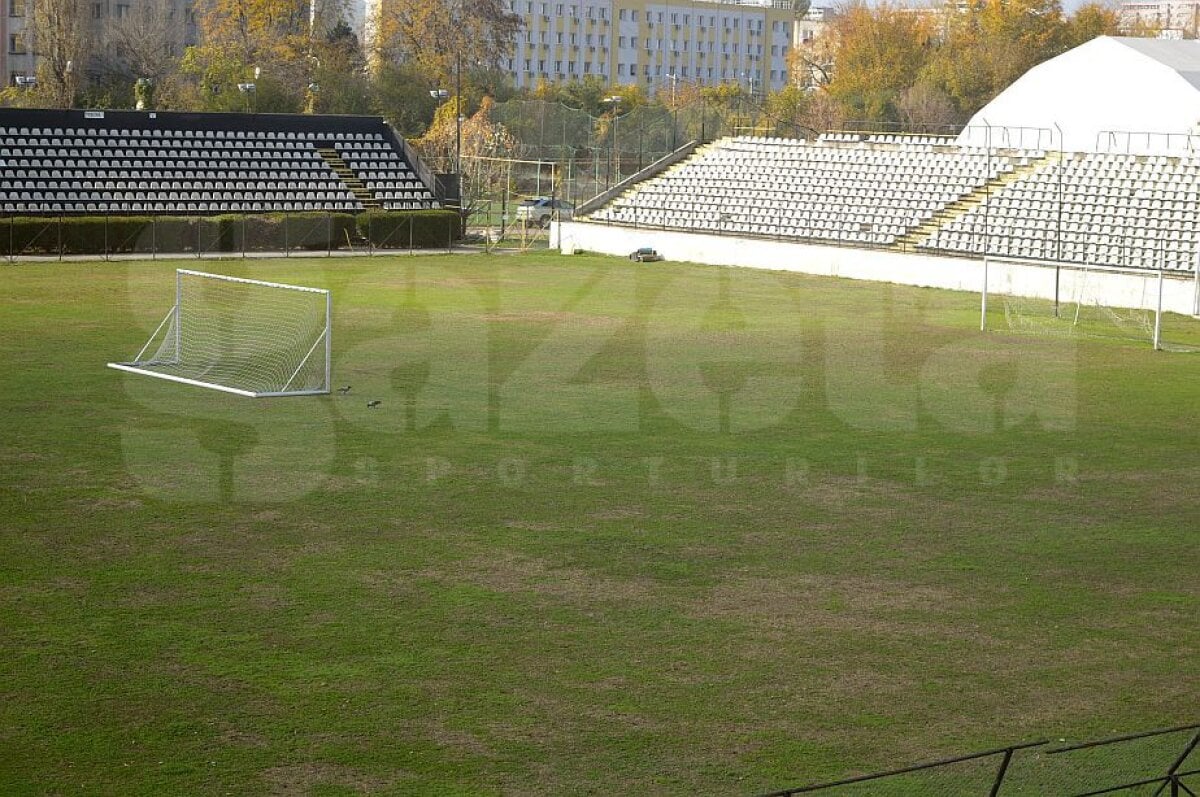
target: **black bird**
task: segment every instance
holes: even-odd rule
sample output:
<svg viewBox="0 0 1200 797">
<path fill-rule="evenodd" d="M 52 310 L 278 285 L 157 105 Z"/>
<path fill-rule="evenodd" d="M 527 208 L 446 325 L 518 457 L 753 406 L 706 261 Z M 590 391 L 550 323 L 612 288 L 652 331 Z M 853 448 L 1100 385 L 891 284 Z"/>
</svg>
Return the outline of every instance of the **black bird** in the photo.
<svg viewBox="0 0 1200 797">
<path fill-rule="evenodd" d="M 347 385 L 348 386 L 339 387 L 337 390 L 338 393 L 342 395 L 347 395 L 351 390 L 351 386 Z"/>
<path fill-rule="evenodd" d="M 372 400 L 367 403 L 367 408 L 372 409 L 376 408 L 381 405 L 382 402 L 379 400 Z"/>
</svg>

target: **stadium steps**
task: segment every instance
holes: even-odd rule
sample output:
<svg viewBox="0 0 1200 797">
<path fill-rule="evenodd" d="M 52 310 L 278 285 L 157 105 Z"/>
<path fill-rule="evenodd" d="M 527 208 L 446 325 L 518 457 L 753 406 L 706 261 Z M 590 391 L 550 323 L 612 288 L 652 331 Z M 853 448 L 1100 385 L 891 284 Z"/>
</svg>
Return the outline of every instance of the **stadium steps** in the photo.
<svg viewBox="0 0 1200 797">
<path fill-rule="evenodd" d="M 892 246 L 897 249 L 911 251 L 943 226 L 968 213 L 981 205 L 991 196 L 1011 184 L 1027 178 L 1051 162 L 1049 154 L 1039 159 L 1031 159 L 1028 163 L 1015 166 L 1012 170 L 999 175 L 974 191 L 945 206 L 927 221 L 896 239 Z"/>
<path fill-rule="evenodd" d="M 346 163 L 334 148 L 323 147 L 318 148 L 318 152 L 323 160 L 330 166 L 347 188 L 362 205 L 364 209 L 377 209 L 383 207 L 353 170 Z"/>
<path fill-rule="evenodd" d="M 705 153 L 730 139 L 726 138 L 707 144 L 697 146 L 691 154 L 683 160 L 668 167 L 651 178 L 656 180 L 666 176 L 678 170 L 682 170 L 694 161 L 702 159 Z M 605 207 L 624 200 L 630 199 L 640 191 L 643 180 L 633 184 L 620 194 L 605 202 Z M 592 213 L 586 215 L 590 217 Z"/>
</svg>

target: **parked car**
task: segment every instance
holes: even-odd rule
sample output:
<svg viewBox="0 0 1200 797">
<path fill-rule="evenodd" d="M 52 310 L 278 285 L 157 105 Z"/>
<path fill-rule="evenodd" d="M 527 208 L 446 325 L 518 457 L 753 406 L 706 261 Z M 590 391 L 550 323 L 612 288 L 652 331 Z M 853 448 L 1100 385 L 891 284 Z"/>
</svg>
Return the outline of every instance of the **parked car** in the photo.
<svg viewBox="0 0 1200 797">
<path fill-rule="evenodd" d="M 641 247 L 630 254 L 628 259 L 638 262 L 653 262 L 662 261 L 664 257 L 651 247 Z"/>
<path fill-rule="evenodd" d="M 535 197 L 521 202 L 516 211 L 516 220 L 528 226 L 547 227 L 553 219 L 568 220 L 573 216 L 574 207 L 571 203 L 561 200 L 548 197 Z"/>
</svg>

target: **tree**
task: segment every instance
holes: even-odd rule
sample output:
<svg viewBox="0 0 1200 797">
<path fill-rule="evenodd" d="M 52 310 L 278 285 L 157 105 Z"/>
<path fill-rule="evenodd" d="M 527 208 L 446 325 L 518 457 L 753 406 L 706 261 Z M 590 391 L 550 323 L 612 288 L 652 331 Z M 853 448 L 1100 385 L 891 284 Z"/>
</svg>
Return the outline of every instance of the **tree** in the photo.
<svg viewBox="0 0 1200 797">
<path fill-rule="evenodd" d="M 477 112 L 461 121 L 462 198 L 464 208 L 469 215 L 483 197 L 493 194 L 497 186 L 503 182 L 507 174 L 507 165 L 502 159 L 514 157 L 518 145 L 506 127 L 494 118 L 495 104 L 491 97 L 484 97 Z M 446 173 L 454 170 L 460 131 L 456 119 L 459 108 L 458 98 L 454 97 L 445 102 L 437 111 L 432 124 L 426 134 L 414 143 L 424 159 L 434 171 Z"/>
<path fill-rule="evenodd" d="M 303 106 L 305 89 L 313 76 L 314 62 L 307 0 L 207 0 L 198 13 L 202 44 L 187 49 L 181 64 L 183 73 L 192 79 L 196 90 L 193 98 L 196 106 L 206 110 L 254 110 L 274 112 L 296 112 Z M 239 93 L 238 84 L 255 83 L 253 97 Z"/>
<path fill-rule="evenodd" d="M 143 0 L 122 16 L 105 18 L 97 38 L 101 45 L 93 59 L 91 70 L 95 82 L 111 93 L 125 96 L 133 89 L 131 100 L 157 95 L 159 87 L 171 84 L 175 78 L 183 48 L 182 29 L 175 19 L 170 0 Z M 144 88 L 136 89 L 140 81 L 150 81 L 139 84 Z M 169 87 L 166 93 L 169 97 L 171 92 Z"/>
<path fill-rule="evenodd" d="M 313 36 L 313 71 L 308 112 L 338 114 L 370 114 L 374 108 L 374 97 L 371 84 L 365 69 L 365 60 L 357 37 L 352 30 L 344 21 L 339 19 L 323 36 Z"/>
<path fill-rule="evenodd" d="M 370 23 L 375 31 L 375 38 L 368 57 L 375 71 L 390 63 L 405 63 L 411 65 L 433 85 L 451 86 L 472 67 L 498 67 L 502 58 L 512 53 L 516 35 L 522 24 L 519 16 L 508 11 L 506 0 L 386 0 L 377 4 Z"/>
<path fill-rule="evenodd" d="M 701 87 L 700 94 L 706 120 L 706 133 L 709 138 L 736 132 L 736 128 L 741 127 L 748 97 L 748 93 L 744 87 L 733 82 Z"/>
<path fill-rule="evenodd" d="M 963 12 L 948 10 L 943 19 L 945 34 L 941 45 L 923 72 L 924 79 L 941 90 L 953 103 L 961 118 L 969 117 L 1032 67 L 1063 52 L 1071 44 L 1058 0 L 970 0 Z"/>
<path fill-rule="evenodd" d="M 831 27 L 826 27 L 819 35 L 790 49 L 786 57 L 788 72 L 791 81 L 802 88 L 818 88 L 827 86 L 832 79 L 837 52 L 837 31 Z"/>
<path fill-rule="evenodd" d="M 952 102 L 938 87 L 923 79 L 919 79 L 915 84 L 902 92 L 896 103 L 900 123 L 903 130 L 910 132 L 933 134 L 946 134 L 957 132 L 958 114 Z"/>
<path fill-rule="evenodd" d="M 80 79 L 87 62 L 88 50 L 85 22 L 90 15 L 83 0 L 39 0 L 33 5 L 29 28 L 32 33 L 32 49 L 40 56 L 35 93 L 37 101 L 47 107 L 60 108 L 71 108 L 80 87 Z"/>
<path fill-rule="evenodd" d="M 896 105 L 901 94 L 915 82 L 933 47 L 933 27 L 929 16 L 886 5 L 874 8 L 857 2 L 844 8 L 829 25 L 835 43 L 833 72 L 826 86 L 829 96 L 841 106 L 845 115 L 852 119 L 873 122 L 895 122 L 900 117 Z"/>
<path fill-rule="evenodd" d="M 384 116 L 400 135 L 407 137 L 418 137 L 427 130 L 438 107 L 438 100 L 430 97 L 427 79 L 410 64 L 385 64 L 369 76 L 374 103 L 374 112 Z"/>
<path fill-rule="evenodd" d="M 1120 35 L 1122 28 L 1121 14 L 1117 10 L 1095 2 L 1090 2 L 1076 9 L 1067 23 L 1067 47 L 1075 47 L 1103 35 Z"/>
<path fill-rule="evenodd" d="M 801 137 L 812 131 L 810 110 L 813 92 L 792 84 L 768 95 L 764 104 L 764 112 L 773 124 L 777 134 L 786 136 Z"/>
</svg>

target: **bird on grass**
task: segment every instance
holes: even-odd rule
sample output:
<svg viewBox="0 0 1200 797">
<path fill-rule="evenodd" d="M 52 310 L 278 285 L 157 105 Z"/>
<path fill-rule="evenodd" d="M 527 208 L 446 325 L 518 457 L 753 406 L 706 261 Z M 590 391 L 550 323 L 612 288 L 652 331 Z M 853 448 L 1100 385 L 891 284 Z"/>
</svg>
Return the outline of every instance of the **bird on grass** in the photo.
<svg viewBox="0 0 1200 797">
<path fill-rule="evenodd" d="M 351 386 L 349 385 L 337 388 L 337 392 L 342 395 L 347 395 L 351 390 Z"/>
<path fill-rule="evenodd" d="M 374 400 L 367 402 L 367 408 L 372 409 L 376 408 L 380 406 L 382 402 L 379 400 Z"/>
</svg>

